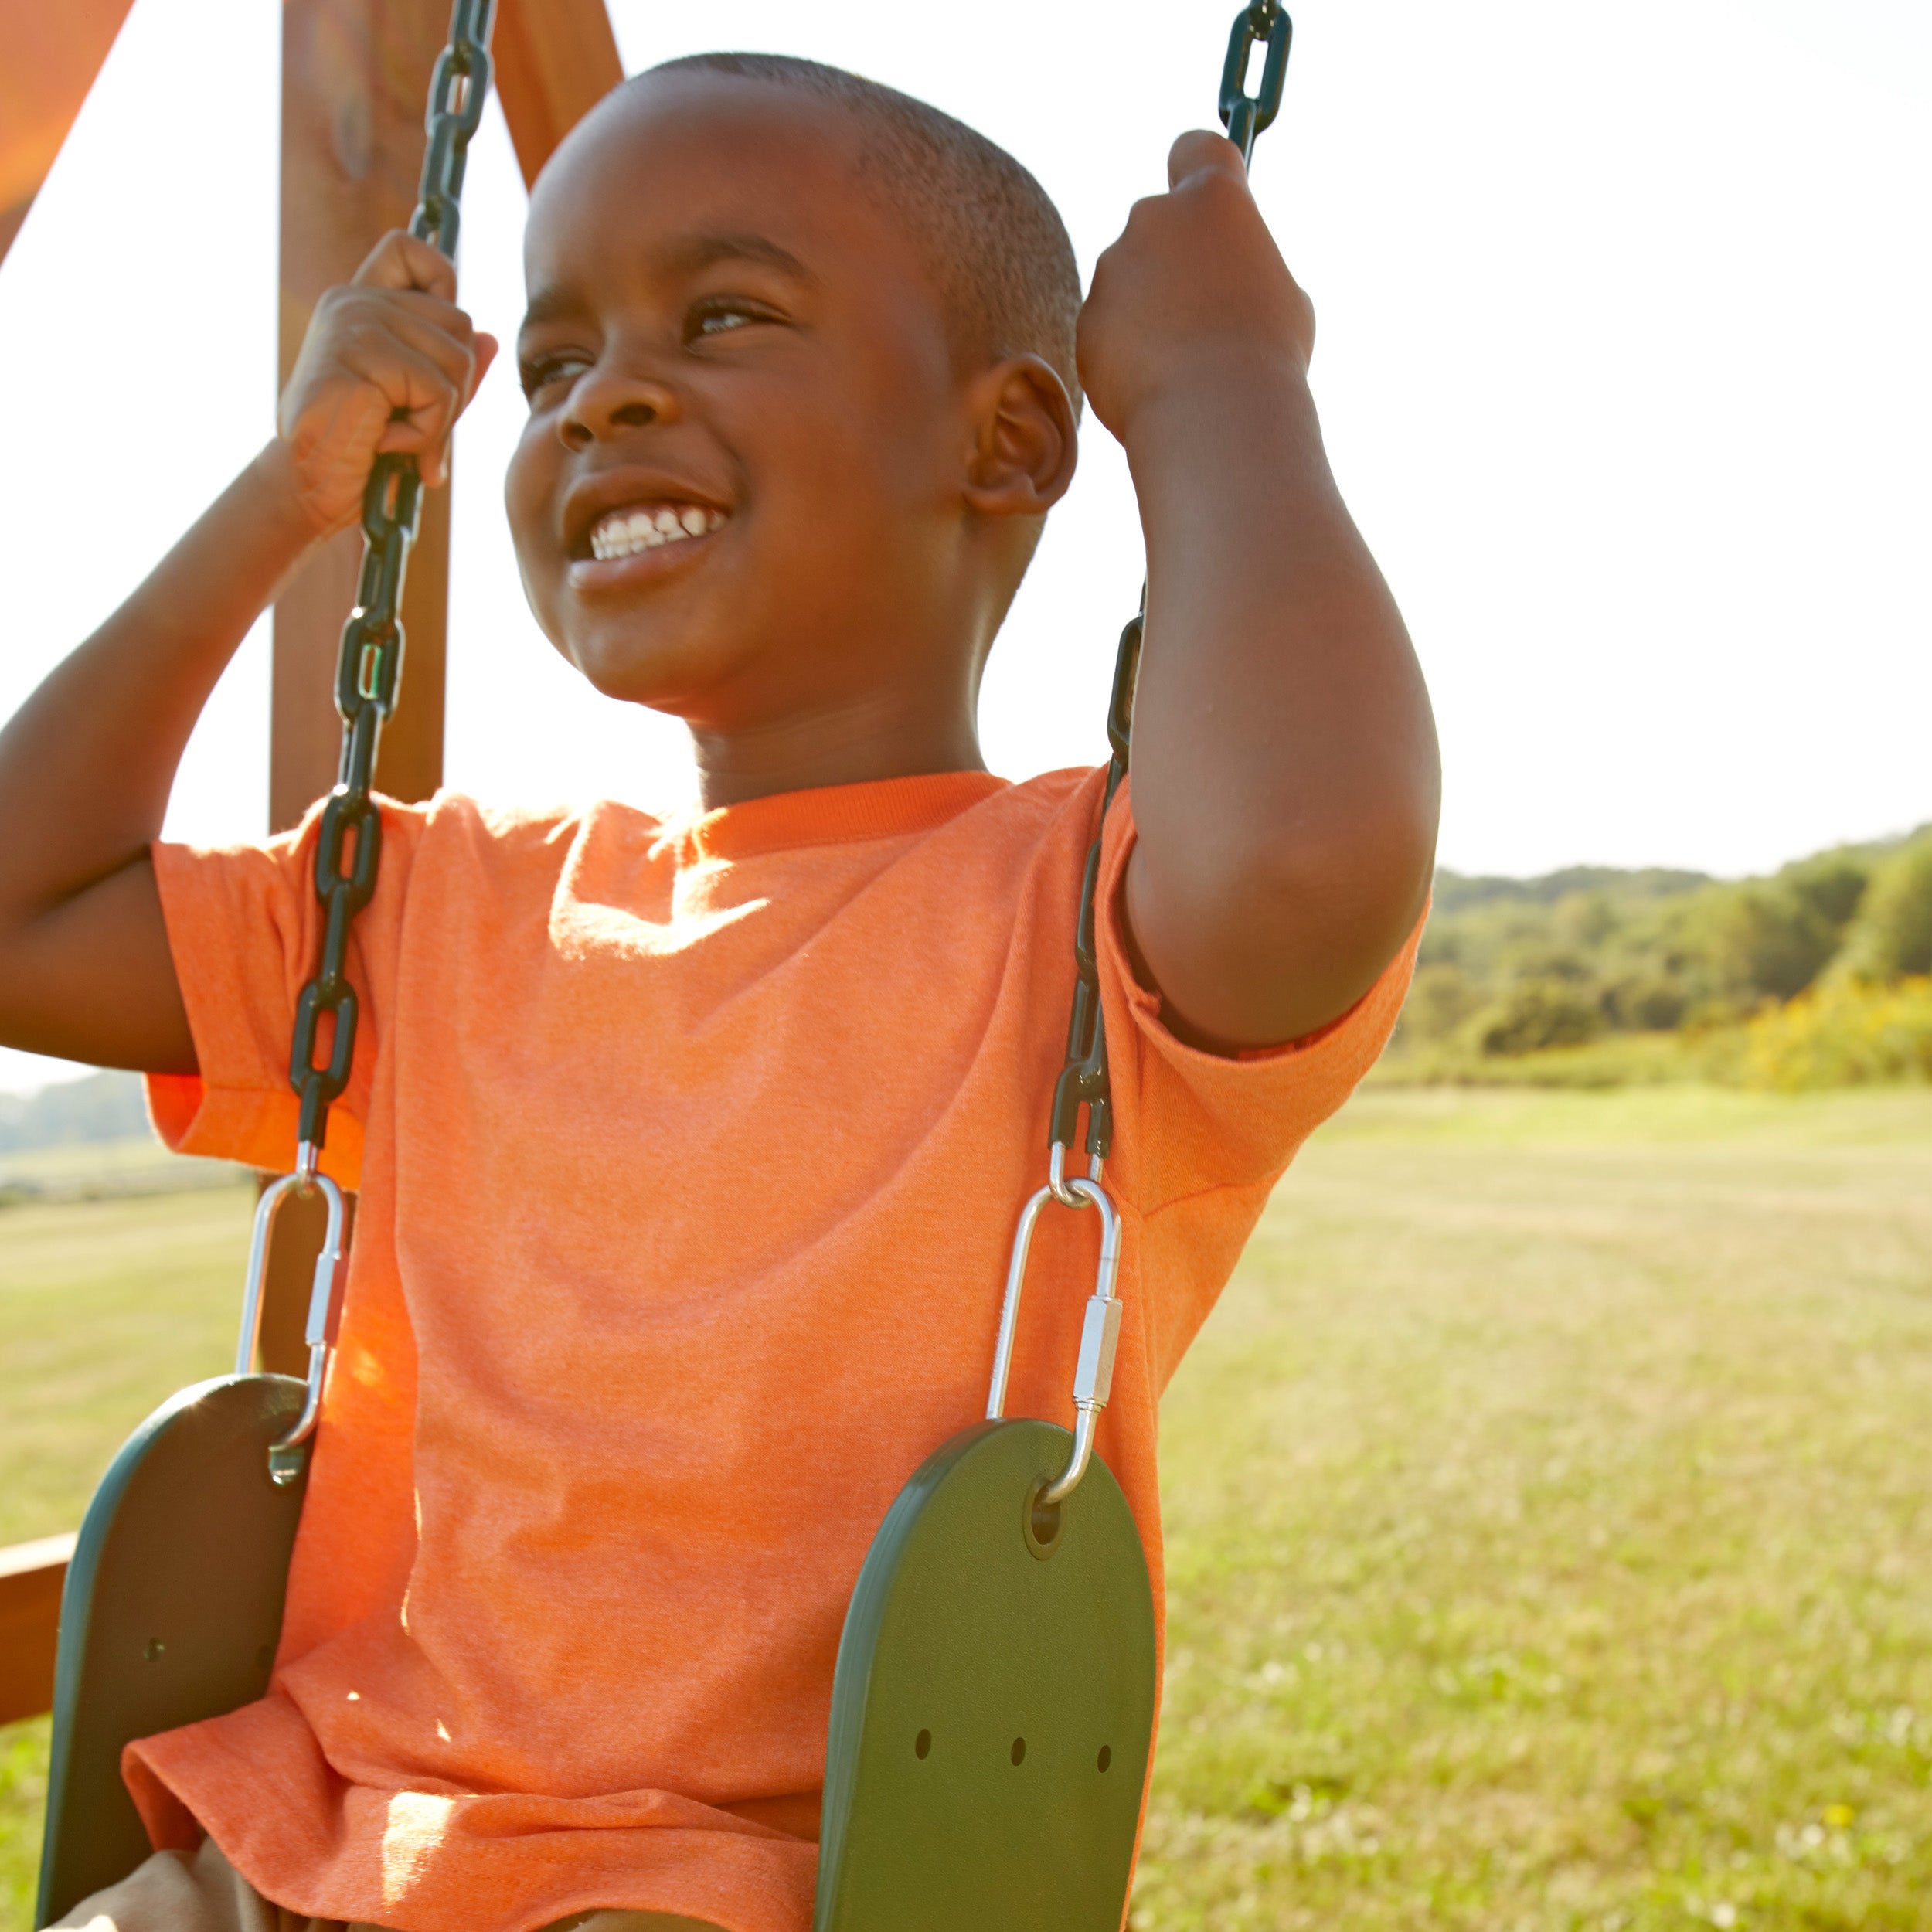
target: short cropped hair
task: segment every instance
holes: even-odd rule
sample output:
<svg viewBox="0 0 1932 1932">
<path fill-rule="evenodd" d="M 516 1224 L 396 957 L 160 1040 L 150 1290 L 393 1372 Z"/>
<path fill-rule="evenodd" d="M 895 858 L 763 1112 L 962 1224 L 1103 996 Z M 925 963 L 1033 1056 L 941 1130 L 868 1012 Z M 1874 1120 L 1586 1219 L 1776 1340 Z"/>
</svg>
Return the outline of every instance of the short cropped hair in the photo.
<svg viewBox="0 0 1932 1932">
<path fill-rule="evenodd" d="M 719 73 L 812 94 L 835 103 L 852 116 L 861 131 L 860 175 L 879 200 L 901 218 L 946 303 L 957 353 L 989 362 L 1018 352 L 1037 354 L 1058 372 L 1077 409 L 1080 401 L 1074 338 L 1082 294 L 1072 242 L 1056 208 L 1033 175 L 1005 150 L 961 121 L 920 100 L 849 71 L 800 57 L 750 53 L 714 53 L 675 58 L 648 71 L 653 75 L 696 71 Z"/>
</svg>

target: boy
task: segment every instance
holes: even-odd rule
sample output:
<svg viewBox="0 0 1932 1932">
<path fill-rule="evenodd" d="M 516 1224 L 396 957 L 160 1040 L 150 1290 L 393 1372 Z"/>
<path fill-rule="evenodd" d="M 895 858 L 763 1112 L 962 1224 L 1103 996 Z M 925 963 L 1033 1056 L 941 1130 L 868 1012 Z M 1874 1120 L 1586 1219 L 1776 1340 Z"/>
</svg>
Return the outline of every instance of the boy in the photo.
<svg viewBox="0 0 1932 1932">
<path fill-rule="evenodd" d="M 935 111 L 829 69 L 760 56 L 675 62 L 619 89 L 563 145 L 532 198 L 519 364 L 531 410 L 506 494 L 527 594 L 548 635 L 602 692 L 683 716 L 696 743 L 702 811 L 664 825 L 609 805 L 578 815 L 488 813 L 461 798 L 386 811 L 382 875 L 351 953 L 366 1020 L 329 1155 L 362 1195 L 355 1253 L 270 1694 L 257 1706 L 131 1747 L 126 1770 L 160 1853 L 70 1920 L 150 1932 L 320 1918 L 434 1932 L 524 1932 L 567 1918 L 792 1932 L 809 1923 L 825 1713 L 844 1607 L 872 1532 L 910 1470 L 981 1407 L 1012 1215 L 1040 1176 L 1045 1101 L 1061 1057 L 1081 865 L 1100 806 L 1098 774 L 1073 771 L 1009 787 L 984 772 L 973 721 L 985 655 L 1073 465 L 1078 387 L 1130 454 L 1148 543 L 1150 600 L 1130 791 L 1107 817 L 1100 952 L 1118 1128 L 1108 1179 L 1124 1219 L 1126 1332 L 1100 1445 L 1134 1505 L 1159 1587 L 1154 1405 L 1291 1152 L 1372 1062 L 1400 1005 L 1431 870 L 1437 772 L 1426 697 L 1397 614 L 1330 480 L 1304 379 L 1312 324 L 1223 140 L 1191 134 L 1099 268 L 1085 308 L 1058 216 L 1018 164 Z M 197 854 L 155 844 L 175 760 L 227 655 L 306 547 L 351 519 L 377 451 L 414 450 L 430 473 L 495 348 L 456 308 L 448 264 L 396 235 L 318 311 L 269 446 L 117 616 L 53 675 L 0 739 L 0 815 L 36 828 L 0 855 L 0 1039 L 151 1073 L 155 1119 L 176 1147 L 285 1168 L 294 1151 L 286 1060 L 294 996 L 314 960 L 313 828 L 261 848 Z M 1087 1216 L 1043 1226 L 1009 1412 L 1061 1416 L 1091 1260 Z"/>
</svg>

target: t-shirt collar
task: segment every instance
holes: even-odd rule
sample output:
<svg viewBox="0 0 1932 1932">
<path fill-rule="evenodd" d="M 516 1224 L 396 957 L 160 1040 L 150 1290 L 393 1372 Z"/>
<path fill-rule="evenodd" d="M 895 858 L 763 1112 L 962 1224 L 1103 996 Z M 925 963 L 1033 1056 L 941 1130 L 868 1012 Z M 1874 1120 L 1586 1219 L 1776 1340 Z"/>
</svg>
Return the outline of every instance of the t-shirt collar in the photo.
<svg viewBox="0 0 1932 1932">
<path fill-rule="evenodd" d="M 1008 785 L 1009 781 L 983 771 L 954 771 L 917 775 L 777 794 L 702 811 L 675 815 L 664 821 L 657 845 L 674 846 L 680 867 L 711 860 L 735 861 L 783 849 L 870 841 L 931 829 Z"/>
</svg>

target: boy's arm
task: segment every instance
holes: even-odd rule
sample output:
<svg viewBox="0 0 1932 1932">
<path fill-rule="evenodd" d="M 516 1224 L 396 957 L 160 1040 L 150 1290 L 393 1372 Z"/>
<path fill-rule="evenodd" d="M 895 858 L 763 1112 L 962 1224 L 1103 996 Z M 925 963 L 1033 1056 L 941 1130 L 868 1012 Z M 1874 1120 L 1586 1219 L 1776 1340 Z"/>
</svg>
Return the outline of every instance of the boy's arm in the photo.
<svg viewBox="0 0 1932 1932">
<path fill-rule="evenodd" d="M 1371 986 L 1412 929 L 1429 893 L 1439 798 L 1439 764 L 1427 695 L 1399 613 L 1335 485 L 1306 379 L 1314 321 L 1252 201 L 1238 151 L 1219 136 L 1192 133 L 1176 143 L 1168 163 L 1172 192 L 1137 205 L 1122 237 L 1100 260 L 1080 327 L 1080 372 L 1097 413 L 1126 447 L 1141 507 L 1148 556 L 1149 608 L 1133 732 L 1132 788 L 1138 840 L 1125 877 L 1126 911 L 1138 961 L 1188 1036 L 1231 1048 L 1290 1041 L 1341 1015 Z"/>
<path fill-rule="evenodd" d="M 229 487 L 121 609 L 49 676 L 0 735 L 0 1044 L 31 1051 L 151 1071 L 194 1071 L 195 1053 L 161 911 L 148 846 L 160 832 L 175 771 L 197 717 L 226 664 L 281 581 L 316 542 L 355 518 L 369 468 L 380 450 L 417 451 L 431 481 L 440 475 L 448 433 L 495 349 L 454 305 L 454 270 L 434 247 L 397 233 L 379 245 L 350 287 L 324 297 L 281 407 L 281 434 Z"/>
</svg>

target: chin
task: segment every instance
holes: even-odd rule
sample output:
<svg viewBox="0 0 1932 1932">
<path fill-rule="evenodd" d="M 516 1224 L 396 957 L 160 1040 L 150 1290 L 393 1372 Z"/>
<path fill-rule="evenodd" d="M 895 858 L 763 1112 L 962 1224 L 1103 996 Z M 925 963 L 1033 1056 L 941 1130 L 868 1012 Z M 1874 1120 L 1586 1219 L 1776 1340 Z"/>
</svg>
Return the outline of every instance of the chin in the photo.
<svg viewBox="0 0 1932 1932">
<path fill-rule="evenodd" d="M 729 672 L 728 655 L 710 640 L 673 639 L 640 635 L 634 631 L 614 635 L 604 632 L 565 637 L 559 645 L 563 654 L 601 696 L 678 714 L 688 700 Z"/>
</svg>

